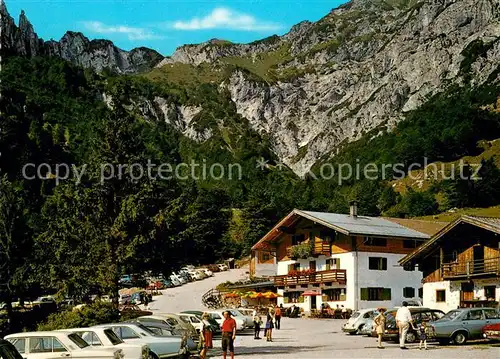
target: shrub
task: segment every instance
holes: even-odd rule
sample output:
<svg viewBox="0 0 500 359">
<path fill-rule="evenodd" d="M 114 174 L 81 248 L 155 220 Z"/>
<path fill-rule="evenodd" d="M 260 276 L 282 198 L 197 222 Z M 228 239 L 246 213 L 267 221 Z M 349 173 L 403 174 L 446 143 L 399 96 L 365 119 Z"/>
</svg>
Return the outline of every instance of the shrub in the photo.
<svg viewBox="0 0 500 359">
<path fill-rule="evenodd" d="M 303 242 L 303 243 L 290 247 L 290 256 L 293 258 L 297 258 L 306 259 L 312 256 L 312 249 L 310 243 L 306 242 Z"/>
<path fill-rule="evenodd" d="M 67 310 L 50 315 L 47 321 L 38 325 L 38 330 L 54 330 L 79 327 L 88 327 L 90 326 L 119 321 L 119 313 L 112 303 L 97 302 L 90 305 L 85 306 L 78 310 Z"/>
</svg>

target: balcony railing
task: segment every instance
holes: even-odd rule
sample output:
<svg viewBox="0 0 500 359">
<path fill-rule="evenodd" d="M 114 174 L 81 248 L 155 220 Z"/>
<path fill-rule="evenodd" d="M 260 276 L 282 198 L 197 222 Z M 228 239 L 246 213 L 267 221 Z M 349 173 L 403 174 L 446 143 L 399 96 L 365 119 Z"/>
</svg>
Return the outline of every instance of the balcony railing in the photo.
<svg viewBox="0 0 500 359">
<path fill-rule="evenodd" d="M 309 284 L 319 284 L 324 283 L 335 282 L 341 284 L 346 284 L 346 270 L 340 269 L 336 269 L 334 270 L 319 271 L 312 274 L 306 275 L 301 275 L 295 276 L 285 275 L 275 276 L 274 281 L 276 286 L 285 286 Z"/>
<path fill-rule="evenodd" d="M 317 256 L 321 255 L 330 256 L 331 254 L 331 247 L 329 243 L 327 242 L 319 241 L 321 242 L 316 242 L 314 243 L 313 252 L 313 256 Z"/>
<path fill-rule="evenodd" d="M 500 257 L 496 257 L 494 258 L 485 259 L 477 260 L 473 260 L 464 262 L 460 262 L 444 263 L 442 266 L 442 274 L 443 278 L 465 277 L 487 275 L 500 275 Z"/>
</svg>

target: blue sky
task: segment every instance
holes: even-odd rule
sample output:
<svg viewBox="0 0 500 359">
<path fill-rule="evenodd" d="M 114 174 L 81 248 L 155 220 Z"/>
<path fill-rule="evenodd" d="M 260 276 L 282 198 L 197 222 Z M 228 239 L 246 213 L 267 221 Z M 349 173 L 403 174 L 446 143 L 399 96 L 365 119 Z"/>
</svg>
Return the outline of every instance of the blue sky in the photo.
<svg viewBox="0 0 500 359">
<path fill-rule="evenodd" d="M 93 0 L 5 0 L 9 13 L 17 22 L 21 9 L 25 10 L 26 14 L 39 36 L 46 40 L 51 38 L 59 40 L 67 30 L 80 31 L 91 39 L 102 38 L 111 40 L 118 46 L 126 50 L 140 46 L 146 46 L 154 49 L 165 55 L 170 55 L 180 45 L 194 43 L 199 43 L 214 38 L 226 39 L 235 42 L 249 42 L 275 34 L 284 34 L 295 24 L 303 20 L 316 21 L 347 0 L 245 0 L 220 0 Z"/>
</svg>

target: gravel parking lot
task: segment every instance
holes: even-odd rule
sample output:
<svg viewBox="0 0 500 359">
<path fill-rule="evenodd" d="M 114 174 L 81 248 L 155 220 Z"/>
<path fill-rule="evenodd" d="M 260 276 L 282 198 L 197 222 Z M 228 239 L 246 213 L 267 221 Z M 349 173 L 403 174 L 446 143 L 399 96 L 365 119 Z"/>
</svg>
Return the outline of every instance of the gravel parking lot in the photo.
<svg viewBox="0 0 500 359">
<path fill-rule="evenodd" d="M 386 350 L 376 349 L 376 339 L 362 336 L 351 336 L 341 332 L 341 327 L 346 320 L 324 319 L 298 319 L 282 318 L 282 329 L 273 331 L 274 342 L 268 342 L 264 339 L 258 340 L 253 340 L 253 331 L 249 331 L 239 334 L 236 343 L 236 357 L 243 359 L 278 358 L 424 358 L 450 358 L 473 359 L 492 358 L 496 359 L 500 357 L 500 346 L 481 343 L 476 343 L 460 347 L 456 346 L 440 346 L 436 344 L 430 343 L 427 351 L 418 349 L 418 344 L 408 344 L 409 350 L 400 350 L 398 344 L 391 342 L 385 342 Z M 245 269 L 235 269 L 226 272 L 218 273 L 213 277 L 201 281 L 189 283 L 180 287 L 167 289 L 151 303 L 150 308 L 153 312 L 179 312 L 185 310 L 204 310 L 200 299 L 204 293 L 221 282 L 242 280 L 246 277 Z M 220 340 L 215 339 L 214 344 L 214 349 L 210 351 L 209 358 L 221 358 Z"/>
</svg>

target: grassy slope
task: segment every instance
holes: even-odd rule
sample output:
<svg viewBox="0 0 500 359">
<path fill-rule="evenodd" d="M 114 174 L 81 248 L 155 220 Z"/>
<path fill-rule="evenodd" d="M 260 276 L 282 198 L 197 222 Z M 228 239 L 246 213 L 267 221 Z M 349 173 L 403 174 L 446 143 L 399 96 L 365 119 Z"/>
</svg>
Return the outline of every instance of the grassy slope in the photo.
<svg viewBox="0 0 500 359">
<path fill-rule="evenodd" d="M 452 212 L 448 211 L 443 213 L 432 216 L 425 216 L 416 218 L 416 219 L 431 220 L 436 220 L 446 222 L 450 222 L 463 215 L 485 216 L 490 217 L 500 217 L 500 205 L 487 208 L 468 208 L 458 209 Z"/>
<path fill-rule="evenodd" d="M 496 165 L 500 168 L 500 138 L 492 141 L 484 141 L 480 142 L 480 146 L 485 150 L 477 156 L 466 156 L 458 160 L 450 162 L 437 162 L 429 164 L 427 168 L 427 179 L 424 179 L 424 170 L 417 170 L 411 171 L 410 175 L 402 179 L 391 182 L 395 191 L 401 193 L 405 193 L 407 188 L 409 187 L 417 191 L 424 191 L 428 190 L 434 181 L 434 177 L 438 178 L 438 179 L 443 177 L 443 175 L 434 176 L 433 165 L 437 165 L 438 172 L 444 169 L 444 176 L 448 176 L 450 174 L 450 170 L 454 168 L 459 168 L 461 161 L 464 163 L 475 164 L 479 164 L 482 159 L 489 159 L 494 156 Z"/>
</svg>

